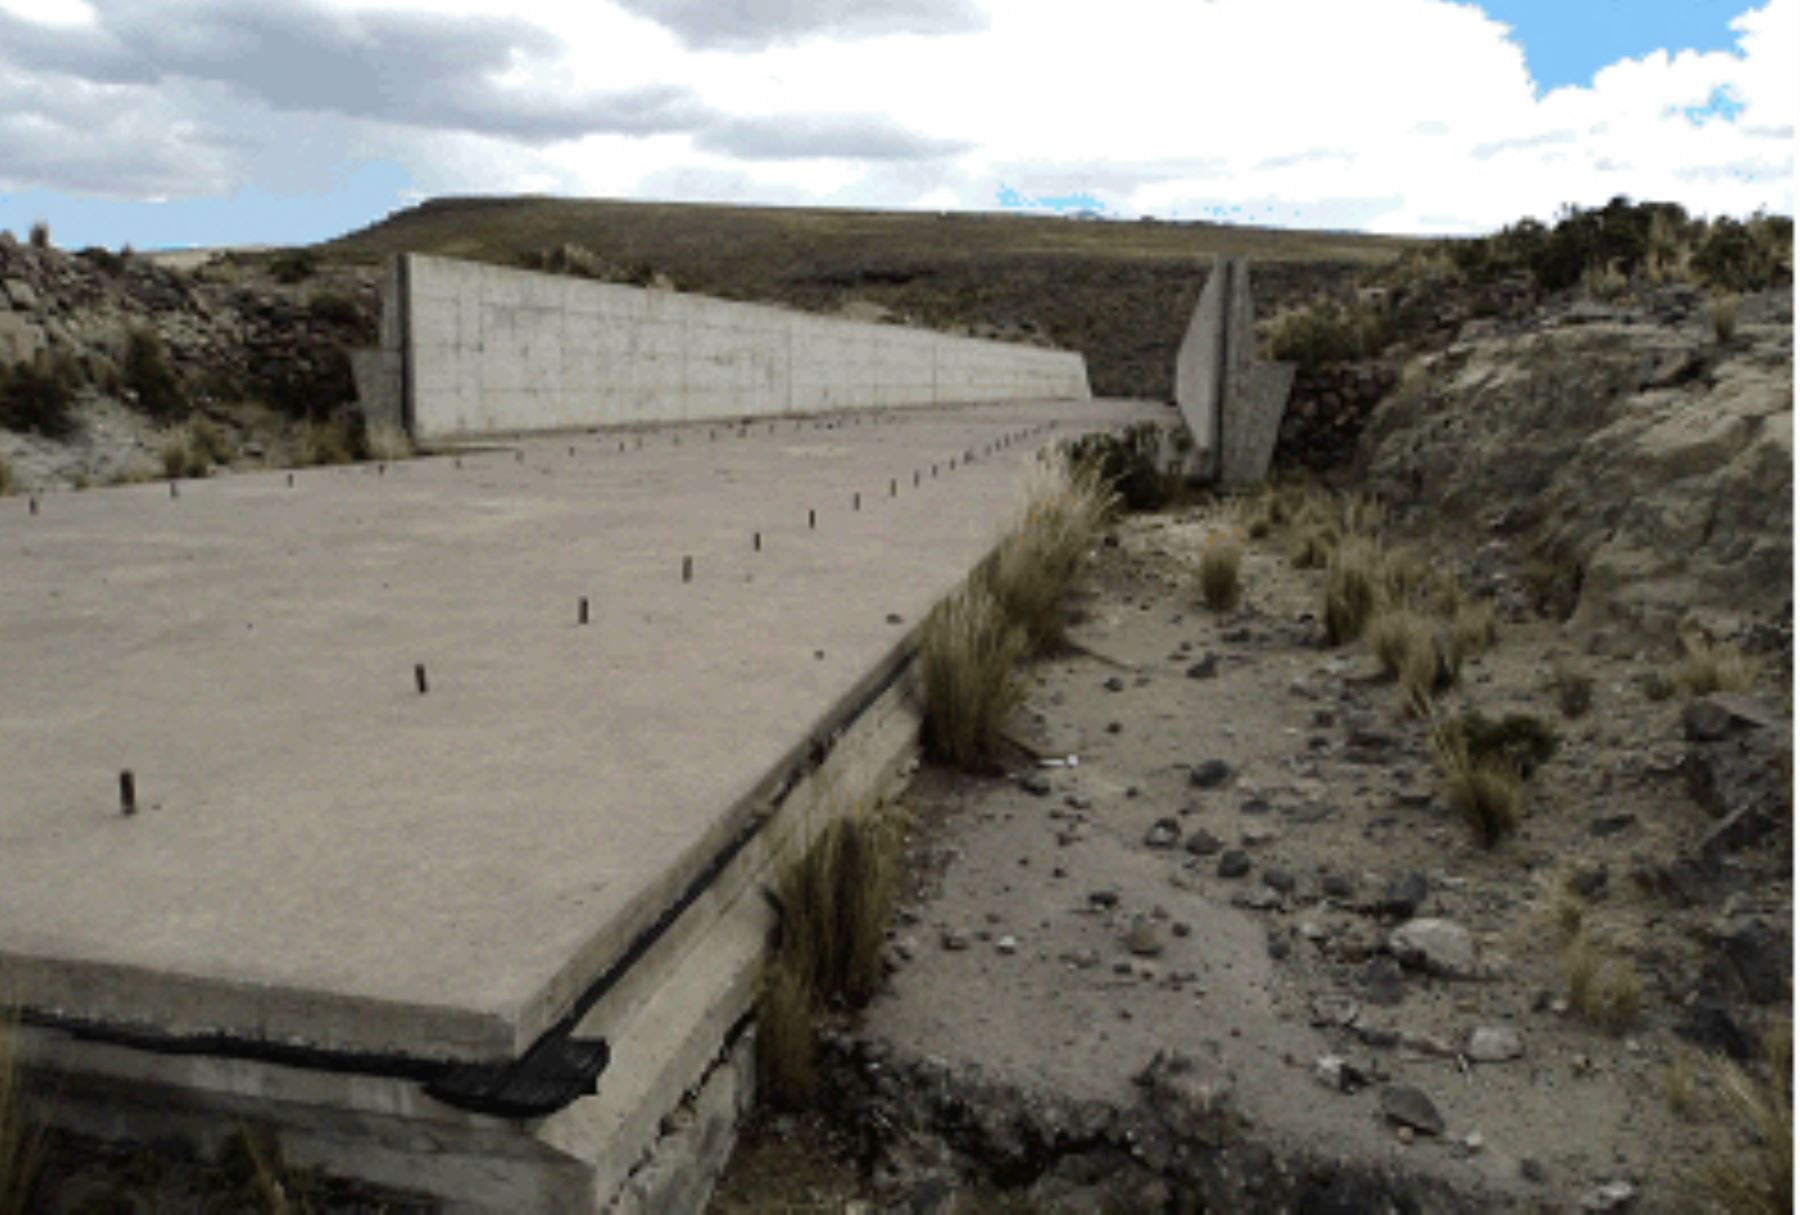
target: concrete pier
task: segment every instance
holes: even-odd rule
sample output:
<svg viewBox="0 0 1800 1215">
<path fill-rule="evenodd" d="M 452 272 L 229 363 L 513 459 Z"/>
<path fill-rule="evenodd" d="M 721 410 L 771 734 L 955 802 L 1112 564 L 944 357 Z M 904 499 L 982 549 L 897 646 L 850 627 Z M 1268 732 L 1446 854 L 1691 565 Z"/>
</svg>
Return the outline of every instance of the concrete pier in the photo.
<svg viewBox="0 0 1800 1215">
<path fill-rule="evenodd" d="M 1063 401 L 549 436 L 427 460 L 208 479 L 49 497 L 34 516 L 21 498 L 0 501 L 0 956 L 0 997 L 23 1010 L 27 1068 L 55 1080 L 66 1120 L 108 1134 L 171 1118 L 201 1137 L 244 1116 L 277 1123 L 289 1158 L 435 1192 L 478 1209 L 591 1209 L 668 1195 L 645 1170 L 664 1115 L 681 1102 L 722 1115 L 744 1099 L 742 1035 L 767 916 L 754 892 L 773 860 L 855 799 L 880 796 L 916 743 L 917 710 L 909 673 L 913 629 L 991 547 L 1017 503 L 1022 470 L 1045 443 L 1155 415 L 1151 406 Z M 120 803 L 129 770 L 134 813 Z"/>
</svg>

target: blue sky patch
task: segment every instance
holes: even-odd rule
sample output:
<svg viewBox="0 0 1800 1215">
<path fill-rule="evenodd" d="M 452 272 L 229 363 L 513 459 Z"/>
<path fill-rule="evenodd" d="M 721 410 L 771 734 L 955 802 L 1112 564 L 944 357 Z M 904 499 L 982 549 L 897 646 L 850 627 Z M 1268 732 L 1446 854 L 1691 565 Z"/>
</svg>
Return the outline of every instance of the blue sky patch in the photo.
<svg viewBox="0 0 1800 1215">
<path fill-rule="evenodd" d="M 1713 89 L 1704 104 L 1686 106 L 1682 112 L 1689 122 L 1696 126 L 1704 125 L 1706 120 L 1716 116 L 1728 121 L 1734 121 L 1744 108 L 1744 103 L 1736 98 L 1732 90 L 1725 86 L 1718 86 Z"/>
<path fill-rule="evenodd" d="M 1079 193 L 1060 195 L 1027 196 L 1015 188 L 1002 183 L 996 192 L 996 202 L 1001 209 L 1064 214 L 1090 212 L 1096 215 L 1104 215 L 1109 212 L 1105 204 L 1091 194 Z"/>
<path fill-rule="evenodd" d="M 1523 48 L 1528 68 L 1541 91 L 1570 85 L 1587 86 L 1599 69 L 1621 59 L 1639 58 L 1658 50 L 1722 51 L 1735 49 L 1735 36 L 1728 23 L 1752 4 L 1747 0 L 1479 0 L 1479 7 L 1491 17 L 1512 27 L 1512 38 Z"/>
</svg>

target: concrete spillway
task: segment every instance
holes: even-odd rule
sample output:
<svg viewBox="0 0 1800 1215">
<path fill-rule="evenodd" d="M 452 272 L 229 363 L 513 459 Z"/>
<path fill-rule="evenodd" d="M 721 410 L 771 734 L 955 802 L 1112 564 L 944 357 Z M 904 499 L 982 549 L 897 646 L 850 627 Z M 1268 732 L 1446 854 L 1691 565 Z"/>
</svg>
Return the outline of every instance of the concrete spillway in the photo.
<svg viewBox="0 0 1800 1215">
<path fill-rule="evenodd" d="M 917 739 L 908 665 L 913 628 L 998 539 L 1034 451 L 1060 437 L 1158 415 L 1151 407 L 1071 401 L 574 434 L 390 465 L 266 473 L 53 496 L 33 515 L 22 498 L 0 502 L 0 998 L 23 1010 L 27 1065 L 59 1086 L 63 1119 L 105 1134 L 179 1122 L 200 1138 L 245 1116 L 279 1124 L 289 1156 L 490 1209 L 573 1209 L 664 1202 L 668 1180 L 646 1171 L 664 1114 L 723 1074 L 741 1100 L 739 1038 L 767 916 L 754 892 L 770 864 L 829 814 L 887 787 Z M 121 807 L 120 774 L 130 770 L 135 813 Z"/>
</svg>

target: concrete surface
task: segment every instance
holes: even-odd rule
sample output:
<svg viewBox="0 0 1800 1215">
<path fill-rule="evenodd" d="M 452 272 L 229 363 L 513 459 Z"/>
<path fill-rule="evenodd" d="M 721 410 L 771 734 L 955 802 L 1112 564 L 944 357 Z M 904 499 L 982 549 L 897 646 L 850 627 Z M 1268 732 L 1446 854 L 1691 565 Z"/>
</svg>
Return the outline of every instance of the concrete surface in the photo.
<svg viewBox="0 0 1800 1215">
<path fill-rule="evenodd" d="M 1036 439 L 966 463 L 966 452 L 1051 421 L 1065 433 L 1147 417 L 1153 407 L 1091 402 L 912 411 L 875 417 L 533 440 L 514 448 L 390 465 L 231 476 L 205 481 L 54 495 L 31 517 L 22 498 L 0 503 L 0 772 L 0 990 L 23 1007 L 122 1024 L 432 1058 L 510 1059 L 536 1039 L 755 811 L 755 794 L 998 536 Z M 139 811 L 119 813 L 120 770 L 134 772 Z M 414 664 L 426 666 L 429 694 L 415 690 Z M 575 622 L 585 594 L 593 623 Z"/>
<path fill-rule="evenodd" d="M 1079 354 L 807 314 L 796 311 L 417 255 L 405 255 L 384 284 L 382 348 L 404 348 L 407 414 L 414 437 L 427 442 L 449 438 L 630 423 L 660 423 L 908 406 L 1090 396 L 1084 361 Z"/>
<path fill-rule="evenodd" d="M 1177 356 L 1175 387 L 1177 404 L 1196 444 L 1191 472 L 1230 488 L 1253 484 L 1266 476 L 1295 372 L 1291 364 L 1256 362 L 1249 270 L 1247 259 L 1216 257 Z"/>
</svg>

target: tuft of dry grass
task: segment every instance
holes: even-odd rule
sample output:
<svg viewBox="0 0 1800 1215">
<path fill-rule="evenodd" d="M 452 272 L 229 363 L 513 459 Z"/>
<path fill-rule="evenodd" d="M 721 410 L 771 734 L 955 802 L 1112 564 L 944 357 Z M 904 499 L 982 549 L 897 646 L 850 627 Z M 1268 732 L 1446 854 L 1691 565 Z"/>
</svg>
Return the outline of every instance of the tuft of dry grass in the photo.
<svg viewBox="0 0 1800 1215">
<path fill-rule="evenodd" d="M 1573 719 L 1584 715 L 1592 708 L 1595 680 L 1592 674 L 1563 659 L 1558 659 L 1551 666 L 1550 685 L 1560 711 L 1567 717 Z"/>
<path fill-rule="evenodd" d="M 194 475 L 202 475 L 212 467 L 229 464 L 236 453 L 224 430 L 205 417 L 197 417 L 189 422 L 187 429 L 187 439 L 190 467 L 201 470 Z"/>
<path fill-rule="evenodd" d="M 0 497 L 8 496 L 14 491 L 14 475 L 11 465 L 4 457 L 0 457 Z"/>
<path fill-rule="evenodd" d="M 1432 576 L 1431 567 L 1416 549 L 1407 544 L 1385 551 L 1381 561 L 1382 588 L 1388 603 L 1401 606 L 1413 606 L 1429 587 Z"/>
<path fill-rule="evenodd" d="M 33 1185 L 40 1163 L 42 1143 L 41 1135 L 28 1129 L 22 1097 L 22 1084 L 17 1063 L 10 1015 L 0 1009 L 0 1215 L 21 1215 L 30 1209 Z"/>
<path fill-rule="evenodd" d="M 940 760 L 969 768 L 994 757 L 1007 718 L 1023 696 L 1018 669 L 1029 647 L 1025 634 L 1010 620 L 983 580 L 976 577 L 935 607 L 922 628 L 920 662 L 925 692 L 924 747 Z"/>
<path fill-rule="evenodd" d="M 1736 647 L 1728 644 L 1714 645 L 1700 636 L 1683 637 L 1685 656 L 1673 673 L 1673 683 L 1691 696 L 1702 696 L 1719 691 L 1746 692 L 1753 686 L 1760 668 L 1756 661 L 1743 655 Z"/>
<path fill-rule="evenodd" d="M 1682 1180 L 1697 1208 L 1739 1215 L 1785 1215 L 1793 1209 L 1793 1151 L 1794 1133 L 1791 1096 L 1792 1028 L 1785 1020 L 1772 1025 L 1763 1036 L 1764 1058 L 1759 1066 L 1747 1067 L 1711 1057 L 1703 1062 L 1702 1071 L 1718 1096 L 1723 1120 L 1736 1136 L 1735 1150 L 1711 1153 L 1697 1171 Z"/>
<path fill-rule="evenodd" d="M 1379 612 L 1369 623 L 1366 635 L 1371 650 L 1387 677 L 1399 680 L 1411 660 L 1435 667 L 1435 654 L 1431 621 L 1409 608 L 1394 608 Z"/>
<path fill-rule="evenodd" d="M 1705 309 L 1708 322 L 1715 341 L 1722 346 L 1728 344 L 1736 337 L 1740 308 L 1740 297 L 1734 293 L 1715 294 L 1707 301 Z"/>
<path fill-rule="evenodd" d="M 1484 599 L 1459 602 L 1449 615 L 1452 643 L 1459 661 L 1484 653 L 1497 643 L 1499 635 L 1497 616 L 1492 602 Z"/>
<path fill-rule="evenodd" d="M 298 463 L 304 466 L 317 466 L 350 463 L 355 457 L 355 443 L 348 423 L 340 418 L 329 421 L 308 421 L 302 424 L 299 439 Z"/>
<path fill-rule="evenodd" d="M 411 458 L 417 453 L 411 438 L 402 427 L 388 423 L 369 426 L 367 439 L 370 459 L 391 462 Z"/>
<path fill-rule="evenodd" d="M 1296 528 L 1290 536 L 1288 547 L 1289 560 L 1292 566 L 1299 569 L 1325 568 L 1336 552 L 1340 542 L 1340 535 L 1335 527 L 1325 524 L 1314 524 Z"/>
<path fill-rule="evenodd" d="M 1362 539 L 1349 539 L 1338 547 L 1327 568 L 1323 617 L 1328 645 L 1340 646 L 1360 639 L 1381 604 L 1380 575 L 1380 552 L 1374 544 Z"/>
<path fill-rule="evenodd" d="M 1587 1022 L 1612 1032 L 1621 1032 L 1636 1020 L 1642 1001 L 1642 983 L 1635 967 L 1627 956 L 1602 948 L 1584 928 L 1577 931 L 1562 949 L 1561 960 L 1571 1008 Z"/>
<path fill-rule="evenodd" d="M 897 811 L 867 812 L 857 809 L 831 821 L 803 854 L 786 865 L 779 875 L 773 900 L 778 912 L 776 945 L 766 962 L 758 1018 L 758 1065 L 767 1091 L 779 1104 L 802 1105 L 816 1089 L 816 1027 L 819 1017 L 830 1008 L 862 1008 L 874 994 L 882 978 L 882 950 L 886 928 L 899 892 L 904 863 L 905 821 Z"/>
<path fill-rule="evenodd" d="M 1684 1119 L 1689 1117 L 1696 1111 L 1698 1066 L 1696 1060 L 1697 1051 L 1681 1045 L 1675 1049 L 1661 1076 L 1661 1087 L 1665 1103 L 1670 1112 Z"/>
<path fill-rule="evenodd" d="M 1089 559 L 1101 529 L 1117 501 L 1098 469 L 1088 464 L 1072 464 L 1065 458 L 1036 465 L 1027 490 L 1027 504 L 1016 526 L 981 570 L 989 590 L 1008 617 L 1022 629 L 1034 654 L 1052 652 L 1064 643 L 1064 598 Z"/>
<path fill-rule="evenodd" d="M 183 438 L 177 437 L 166 441 L 159 452 L 164 476 L 170 480 L 180 480 L 190 475 L 201 476 L 205 475 L 205 465 L 200 465 L 198 472 L 194 471 L 190 444 Z"/>
<path fill-rule="evenodd" d="M 775 953 L 765 961 L 756 1014 L 756 1061 L 759 1093 L 778 1106 L 801 1108 L 809 1104 L 817 1092 L 817 1044 L 815 1034 L 815 1010 L 802 968 L 783 954 Z"/>
<path fill-rule="evenodd" d="M 1206 607 L 1216 612 L 1228 611 L 1236 607 L 1241 600 L 1242 592 L 1240 573 L 1242 550 L 1233 540 L 1215 535 L 1209 537 L 1199 562 L 1198 577 L 1201 598 Z"/>
<path fill-rule="evenodd" d="M 1493 847 L 1516 830 L 1521 816 L 1522 780 L 1516 768 L 1499 756 L 1473 756 L 1460 722 L 1435 722 L 1429 735 L 1447 800 L 1468 825 L 1477 842 L 1486 849 Z"/>
</svg>

